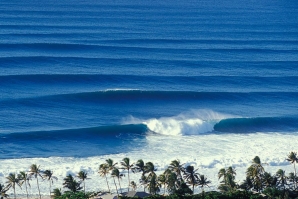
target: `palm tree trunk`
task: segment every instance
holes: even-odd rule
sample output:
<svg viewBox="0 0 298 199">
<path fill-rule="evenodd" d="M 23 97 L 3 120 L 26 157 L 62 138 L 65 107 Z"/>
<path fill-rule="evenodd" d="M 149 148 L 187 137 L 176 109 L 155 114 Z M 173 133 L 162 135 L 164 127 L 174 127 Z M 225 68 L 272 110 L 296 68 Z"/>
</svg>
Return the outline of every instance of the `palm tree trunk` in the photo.
<svg viewBox="0 0 298 199">
<path fill-rule="evenodd" d="M 116 187 L 117 195 L 119 195 L 117 187 L 114 176 L 113 178 L 115 186 Z"/>
<path fill-rule="evenodd" d="M 27 182 L 26 184 L 27 179 L 25 179 L 25 185 L 27 197 L 27 199 L 29 198 L 28 195 L 27 186 Z"/>
<path fill-rule="evenodd" d="M 119 178 L 118 177 L 118 181 L 121 193 L 122 193 L 122 191 Z"/>
<path fill-rule="evenodd" d="M 13 187 L 14 189 L 14 198 L 16 199 L 16 196 L 15 187 Z"/>
<path fill-rule="evenodd" d="M 166 188 L 166 184 L 164 184 L 164 196 L 165 194 Z"/>
<path fill-rule="evenodd" d="M 37 185 L 39 193 L 40 199 L 41 199 L 40 188 L 39 187 L 38 176 L 36 176 L 37 181 Z"/>
<path fill-rule="evenodd" d="M 128 193 L 129 191 L 130 181 L 129 170 L 128 168 L 128 183 L 129 181 L 128 186 Z"/>
<path fill-rule="evenodd" d="M 50 198 L 51 196 L 51 181 L 49 181 L 50 185 Z"/>
<path fill-rule="evenodd" d="M 296 172 L 295 161 L 294 163 L 294 168 L 295 176 L 294 183 L 295 191 L 297 187 L 296 180 Z"/>
<path fill-rule="evenodd" d="M 84 182 L 84 196 L 85 194 L 85 180 Z"/>
<path fill-rule="evenodd" d="M 106 175 L 105 176 L 107 185 L 110 193 L 111 193 L 108 183 Z"/>
<path fill-rule="evenodd" d="M 192 189 L 194 195 L 194 183 L 193 185 L 193 191 Z"/>
</svg>

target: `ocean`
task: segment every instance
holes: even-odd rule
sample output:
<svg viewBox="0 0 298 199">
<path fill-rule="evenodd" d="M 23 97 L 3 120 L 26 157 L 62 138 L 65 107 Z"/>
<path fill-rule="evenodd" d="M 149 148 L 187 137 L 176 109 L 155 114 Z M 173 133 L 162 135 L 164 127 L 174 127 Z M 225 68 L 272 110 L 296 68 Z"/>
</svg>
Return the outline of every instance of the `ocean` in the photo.
<svg viewBox="0 0 298 199">
<path fill-rule="evenodd" d="M 171 1 L 105 0 L 63 0 L 40 1 L 0 0 L 0 183 L 5 183 L 5 178 L 11 172 L 28 171 L 30 164 L 38 164 L 43 169 L 51 169 L 59 179 L 53 187 L 61 188 L 65 174 L 75 174 L 81 170 L 86 170 L 91 178 L 87 183 L 87 190 L 97 191 L 106 189 L 104 179 L 97 174 L 98 166 L 108 158 L 118 162 L 125 157 L 129 157 L 133 163 L 142 158 L 145 162 L 152 161 L 161 173 L 172 160 L 178 159 L 184 163 L 194 165 L 200 173 L 205 174 L 212 182 L 210 190 L 218 186 L 217 173 L 220 168 L 231 166 L 236 167 L 239 182 L 244 181 L 245 171 L 254 156 L 259 155 L 264 162 L 268 163 L 267 169 L 273 173 L 280 168 L 292 173 L 292 166 L 285 160 L 289 151 L 298 151 L 298 5 L 296 1 L 267 0 L 261 1 L 249 0 L 241 1 L 188 0 L 176 2 Z M 41 183 L 41 194 L 48 194 L 48 183 Z M 33 184 L 29 193 L 37 195 L 37 188 Z M 139 177 L 136 173 L 132 177 L 137 183 Z M 125 188 L 126 179 L 122 179 L 123 183 Z M 19 189 L 18 193 L 26 193 Z"/>
</svg>

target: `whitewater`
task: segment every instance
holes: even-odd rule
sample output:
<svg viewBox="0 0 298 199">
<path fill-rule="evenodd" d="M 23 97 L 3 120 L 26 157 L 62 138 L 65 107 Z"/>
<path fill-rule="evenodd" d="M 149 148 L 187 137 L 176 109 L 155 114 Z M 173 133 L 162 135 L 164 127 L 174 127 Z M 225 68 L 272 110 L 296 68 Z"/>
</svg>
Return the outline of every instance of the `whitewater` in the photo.
<svg viewBox="0 0 298 199">
<path fill-rule="evenodd" d="M 217 172 L 222 168 L 233 166 L 237 171 L 236 182 L 241 183 L 245 178 L 245 171 L 255 156 L 259 156 L 265 164 L 265 170 L 273 174 L 279 169 L 284 169 L 286 173 L 293 172 L 293 166 L 285 160 L 290 151 L 297 151 L 298 141 L 298 30 L 297 19 L 298 7 L 296 1 L 233 1 L 215 2 L 206 0 L 177 2 L 167 1 L 97 1 L 89 0 L 15 1 L 1 0 L 0 5 L 0 183 L 4 185 L 10 172 L 28 171 L 31 164 L 39 164 L 42 170 L 51 169 L 58 178 L 52 188 L 62 188 L 63 178 L 69 174 L 76 175 L 81 169 L 88 172 L 87 191 L 107 190 L 105 179 L 98 175 L 98 166 L 110 158 L 119 163 L 126 156 L 133 162 L 142 159 L 146 162 L 152 161 L 157 169 L 157 174 L 161 174 L 173 160 L 178 159 L 186 165 L 192 165 L 212 182 L 208 190 L 216 190 L 218 185 Z M 41 181 L 41 194 L 49 195 L 48 183 Z M 38 191 L 35 182 L 31 181 L 30 195 L 37 195 Z M 140 174 L 132 174 L 130 179 L 137 182 L 139 191 L 144 189 L 138 184 Z M 127 176 L 121 180 L 122 192 L 127 188 Z M 17 194 L 24 195 L 26 190 L 17 188 Z M 114 193 L 113 180 L 109 179 L 110 185 Z"/>
</svg>

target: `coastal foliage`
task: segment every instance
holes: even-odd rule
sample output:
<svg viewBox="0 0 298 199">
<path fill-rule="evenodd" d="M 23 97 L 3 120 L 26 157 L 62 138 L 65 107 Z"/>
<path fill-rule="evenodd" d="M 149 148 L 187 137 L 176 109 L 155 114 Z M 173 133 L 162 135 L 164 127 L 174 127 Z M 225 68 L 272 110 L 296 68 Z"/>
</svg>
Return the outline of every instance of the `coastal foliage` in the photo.
<svg viewBox="0 0 298 199">
<path fill-rule="evenodd" d="M 80 184 L 82 181 L 84 183 L 83 187 L 84 185 L 84 194 L 86 192 L 85 189 L 85 181 L 90 178 L 87 177 L 87 172 L 85 171 L 80 171 L 77 176 L 80 180 Z"/>
<path fill-rule="evenodd" d="M 81 181 L 76 181 L 74 177 L 70 174 L 68 175 L 64 178 L 64 180 L 63 187 L 68 189 L 71 192 L 75 193 L 81 190 L 82 189 L 81 185 Z"/>
<path fill-rule="evenodd" d="M 22 171 L 18 174 L 18 176 L 19 182 L 22 187 L 23 183 L 25 186 L 27 199 L 29 198 L 28 192 L 28 188 L 27 187 L 31 185 L 30 184 L 29 182 L 31 178 L 26 172 Z M 28 186 L 27 185 L 28 183 Z"/>
<path fill-rule="evenodd" d="M 218 191 L 213 191 L 205 192 L 204 188 L 209 186 L 212 182 L 208 178 L 192 165 L 186 165 L 178 160 L 173 160 L 165 171 L 158 176 L 156 166 L 151 162 L 145 162 L 140 158 L 136 163 L 132 163 L 129 158 L 124 158 L 120 163 L 120 167 L 117 167 L 118 163 L 114 162 L 112 159 L 108 159 L 99 166 L 98 173 L 105 179 L 109 193 L 111 193 L 107 178 L 111 177 L 114 183 L 116 192 L 119 197 L 124 199 L 127 198 L 122 192 L 120 181 L 125 175 L 122 173 L 126 171 L 129 183 L 127 189 L 130 187 L 135 191 L 143 186 L 144 191 L 152 195 L 145 198 L 150 199 L 171 199 L 190 198 L 194 199 L 198 198 L 211 199 L 248 198 L 298 198 L 298 180 L 296 170 L 296 164 L 298 160 L 296 152 L 290 152 L 286 159 L 289 163 L 293 165 L 294 172 L 287 173 L 284 170 L 280 169 L 274 174 L 265 171 L 264 165 L 268 165 L 262 162 L 260 157 L 256 156 L 252 159 L 251 164 L 246 171 L 246 178 L 240 183 L 235 180 L 237 173 L 234 167 L 221 168 L 217 173 L 219 182 Z M 40 178 L 44 181 L 49 181 L 50 185 L 50 193 L 53 198 L 60 199 L 72 198 L 81 199 L 86 199 L 94 196 L 98 193 L 85 193 L 85 183 L 88 173 L 82 170 L 75 175 L 68 174 L 63 180 L 63 187 L 67 190 L 63 193 L 60 189 L 56 188 L 51 192 L 51 186 L 56 178 L 51 170 L 42 170 L 36 164 L 32 164 L 27 172 L 22 171 L 18 175 L 15 173 L 11 173 L 5 178 L 7 179 L 6 186 L 0 184 L 0 199 L 8 198 L 7 191 L 12 188 L 16 199 L 16 186 L 25 186 L 28 199 L 28 193 L 27 188 L 31 187 L 29 183 L 32 177 L 36 178 L 37 185 L 40 197 L 39 183 L 38 179 Z M 130 181 L 129 174 L 131 170 L 135 176 L 139 174 L 139 181 Z M 104 190 L 105 186 L 100 188 Z"/>
<path fill-rule="evenodd" d="M 7 193 L 6 195 L 6 193 L 8 189 L 6 188 L 5 187 L 5 186 L 0 183 L 0 199 L 8 198 L 9 197 Z"/>
</svg>

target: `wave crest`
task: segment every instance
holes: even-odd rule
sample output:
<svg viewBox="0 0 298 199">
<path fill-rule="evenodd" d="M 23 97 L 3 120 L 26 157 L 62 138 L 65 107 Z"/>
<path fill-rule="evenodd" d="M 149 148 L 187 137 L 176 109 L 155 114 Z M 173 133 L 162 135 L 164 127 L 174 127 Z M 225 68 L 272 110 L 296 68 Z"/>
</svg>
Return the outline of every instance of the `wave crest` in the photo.
<svg viewBox="0 0 298 199">
<path fill-rule="evenodd" d="M 170 117 L 153 118 L 146 120 L 142 120 L 131 116 L 125 123 L 141 124 L 141 123 L 146 125 L 149 130 L 158 134 L 169 135 L 175 135 L 173 136 L 182 135 L 191 135 L 204 134 L 210 132 L 214 130 L 214 125 L 220 120 L 232 117 L 232 116 L 219 113 L 215 112 L 211 110 L 192 110 L 187 112 L 182 113 L 176 116 Z"/>
<path fill-rule="evenodd" d="M 193 119 L 179 120 L 171 118 L 162 118 L 158 119 L 151 119 L 145 122 L 144 122 L 151 131 L 162 134 L 167 135 L 186 135 L 199 134 L 206 133 L 212 131 L 213 131 L 213 127 L 214 125 L 200 119 Z"/>
</svg>

